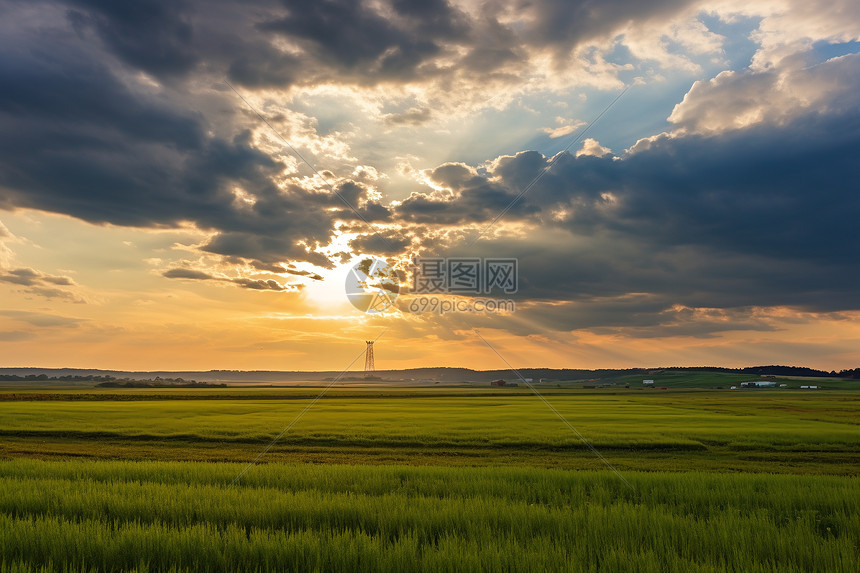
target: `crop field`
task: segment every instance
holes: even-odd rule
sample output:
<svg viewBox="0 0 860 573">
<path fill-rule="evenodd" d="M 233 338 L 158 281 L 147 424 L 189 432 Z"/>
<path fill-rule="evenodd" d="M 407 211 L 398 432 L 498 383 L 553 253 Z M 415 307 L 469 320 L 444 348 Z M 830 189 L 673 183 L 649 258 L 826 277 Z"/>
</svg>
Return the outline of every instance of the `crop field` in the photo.
<svg viewBox="0 0 860 573">
<path fill-rule="evenodd" d="M 558 391 L 546 393 L 550 401 L 597 449 L 608 452 L 619 468 L 645 470 L 715 469 L 774 472 L 854 474 L 860 457 L 860 394 L 848 392 L 811 394 L 799 392 L 622 392 Z M 455 465 L 509 465 L 601 470 L 604 466 L 568 428 L 532 393 L 519 389 L 506 395 L 493 392 L 335 391 L 315 405 L 269 452 L 265 461 Z M 25 393 L 0 395 L 0 455 L 48 457 L 64 456 L 133 459 L 232 461 L 252 460 L 312 399 L 311 390 L 264 390 L 179 392 Z"/>
<path fill-rule="evenodd" d="M 0 390 L 0 571 L 187 571 L 446 571 L 857 571 L 860 563 L 860 394 L 852 391 L 618 391 L 547 389 L 546 397 L 622 476 L 616 475 L 538 399 L 524 389 L 336 389 L 317 403 L 253 466 L 248 466 L 313 399 L 314 389 L 98 390 L 5 389 Z"/>
</svg>

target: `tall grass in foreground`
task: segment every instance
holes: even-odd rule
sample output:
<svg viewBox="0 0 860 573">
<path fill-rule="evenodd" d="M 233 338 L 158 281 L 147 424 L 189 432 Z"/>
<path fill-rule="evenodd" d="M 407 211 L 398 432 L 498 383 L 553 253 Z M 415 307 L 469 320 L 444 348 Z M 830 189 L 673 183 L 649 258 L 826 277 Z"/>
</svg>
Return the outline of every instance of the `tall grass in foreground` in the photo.
<svg viewBox="0 0 860 573">
<path fill-rule="evenodd" d="M 0 571 L 59 570 L 354 571 L 745 571 L 857 571 L 860 546 L 860 498 L 857 478 L 770 475 L 640 473 L 625 475 L 636 488 L 630 489 L 610 473 L 561 471 L 531 468 L 440 468 L 436 467 L 268 465 L 253 468 L 235 488 L 227 485 L 242 467 L 236 464 L 130 462 L 48 462 L 17 460 L 0 463 Z"/>
</svg>

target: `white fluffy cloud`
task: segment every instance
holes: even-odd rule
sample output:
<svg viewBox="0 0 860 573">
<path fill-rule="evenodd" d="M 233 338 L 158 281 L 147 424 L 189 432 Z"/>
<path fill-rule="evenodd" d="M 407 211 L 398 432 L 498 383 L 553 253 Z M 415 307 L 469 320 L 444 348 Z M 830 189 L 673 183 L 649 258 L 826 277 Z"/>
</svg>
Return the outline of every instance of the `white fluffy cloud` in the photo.
<svg viewBox="0 0 860 573">
<path fill-rule="evenodd" d="M 697 81 L 681 102 L 674 109 L 668 120 L 685 132 L 706 133 L 739 129 L 761 123 L 780 125 L 809 110 L 817 110 L 823 113 L 841 112 L 858 105 L 857 94 L 860 87 L 860 55 L 853 54 L 829 60 L 819 65 L 807 67 L 801 58 L 795 58 L 788 62 L 784 59 L 779 67 L 764 70 L 726 71 L 709 80 Z"/>
<path fill-rule="evenodd" d="M 794 54 L 811 49 L 816 42 L 846 42 L 860 40 L 860 4 L 854 0 L 838 0 L 818 1 L 787 0 L 780 2 L 750 3 L 746 6 L 740 5 L 736 8 L 742 12 L 755 12 L 761 8 L 765 16 L 753 38 L 761 44 L 761 49 L 756 53 L 751 66 L 754 70 L 761 70 L 780 65 L 784 58 L 791 58 Z"/>
<path fill-rule="evenodd" d="M 576 156 L 579 157 L 584 155 L 588 155 L 598 157 L 602 157 L 612 153 L 610 148 L 602 146 L 596 139 L 590 138 L 586 138 L 583 142 L 582 148 L 576 152 Z"/>
</svg>

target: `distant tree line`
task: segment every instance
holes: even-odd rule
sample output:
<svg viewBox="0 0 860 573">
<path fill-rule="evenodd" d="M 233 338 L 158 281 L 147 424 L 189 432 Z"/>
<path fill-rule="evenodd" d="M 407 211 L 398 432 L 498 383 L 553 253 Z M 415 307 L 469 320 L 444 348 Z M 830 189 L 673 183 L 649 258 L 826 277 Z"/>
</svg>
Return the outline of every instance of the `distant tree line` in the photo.
<svg viewBox="0 0 860 573">
<path fill-rule="evenodd" d="M 843 370 L 839 371 L 836 375 L 841 378 L 860 379 L 860 368 L 851 369 Z"/>
<path fill-rule="evenodd" d="M 24 376 L 18 375 L 0 375 L 0 381 L 61 381 L 88 382 L 111 381 L 118 379 L 111 376 L 81 375 L 49 376 L 43 374 L 37 375 L 33 374 Z"/>
<path fill-rule="evenodd" d="M 95 386 L 100 387 L 125 388 L 191 388 L 214 387 L 226 387 L 226 383 L 214 383 L 200 382 L 192 380 L 188 381 L 178 378 L 175 379 L 158 377 L 153 380 L 127 380 L 127 379 L 102 382 Z"/>
<path fill-rule="evenodd" d="M 662 372 L 694 372 L 698 371 L 743 374 L 751 374 L 759 376 L 785 376 L 826 377 L 860 379 L 860 368 L 829 372 L 805 367 L 771 365 L 740 368 L 731 368 L 713 366 L 685 367 L 639 368 L 615 369 L 596 369 L 592 370 L 578 369 L 560 369 L 526 368 L 517 369 L 522 376 L 538 379 L 543 378 L 561 380 L 565 379 L 606 378 L 627 375 L 639 375 L 646 376 Z M 473 376 L 477 374 L 484 378 L 503 377 L 511 374 L 507 371 L 500 370 L 479 372 L 469 371 Z M 436 378 L 443 379 L 452 377 L 445 375 L 445 369 L 438 369 L 442 372 Z M 457 373 L 461 378 L 465 375 L 461 373 Z"/>
<path fill-rule="evenodd" d="M 850 369 L 845 369 L 838 372 L 833 370 L 829 372 L 805 367 L 771 365 L 769 366 L 760 366 L 740 368 L 710 367 L 670 367 L 662 369 L 669 371 L 703 371 L 732 373 L 753 374 L 761 376 L 793 376 L 816 377 L 832 377 L 856 379 L 860 379 L 860 368 Z"/>
<path fill-rule="evenodd" d="M 186 380 L 182 378 L 164 378 L 157 376 L 153 379 L 145 380 L 139 380 L 124 378 L 118 378 L 107 375 L 102 376 L 94 375 L 70 375 L 50 377 L 44 374 L 38 375 L 0 375 L 0 381 L 43 382 L 95 382 L 97 387 L 153 388 L 166 387 L 181 387 L 186 388 L 209 387 L 227 387 L 224 383 L 219 384 L 213 383 L 200 382 L 193 380 Z"/>
<path fill-rule="evenodd" d="M 826 377 L 860 379 L 860 368 L 829 372 L 805 367 L 770 365 L 739 368 L 732 368 L 712 366 L 645 368 L 610 369 L 596 369 L 592 370 L 578 369 L 560 369 L 526 368 L 517 369 L 520 374 L 527 377 L 553 379 L 601 378 L 614 377 L 624 375 L 641 375 L 645 376 L 661 372 L 693 372 L 698 371 L 743 374 L 751 374 L 759 376 L 785 376 Z M 481 372 L 467 371 L 487 378 L 509 376 L 509 371 L 498 370 Z M 445 369 L 439 369 L 443 374 L 437 377 L 442 379 L 451 377 L 444 374 Z M 458 373 L 462 378 L 463 374 Z"/>
</svg>

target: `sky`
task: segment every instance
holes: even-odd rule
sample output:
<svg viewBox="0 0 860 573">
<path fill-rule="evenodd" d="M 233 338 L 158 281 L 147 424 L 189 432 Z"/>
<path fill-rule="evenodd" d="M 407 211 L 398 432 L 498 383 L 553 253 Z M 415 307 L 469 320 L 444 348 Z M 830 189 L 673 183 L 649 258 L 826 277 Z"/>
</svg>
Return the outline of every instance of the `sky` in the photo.
<svg viewBox="0 0 860 573">
<path fill-rule="evenodd" d="M 853 0 L 600 0 L 368 0 L 0 1 L 0 367 L 67 367 L 133 370 L 338 370 L 363 368 L 365 341 L 374 339 L 377 370 L 428 366 L 598 368 L 784 364 L 836 370 L 860 366 L 860 160 L 860 4 Z M 517 260 L 516 293 L 416 293 L 412 272 L 415 259 Z M 375 256 L 402 277 L 401 296 L 384 312 L 368 313 L 350 303 L 345 285 L 353 267 Z M 514 302 L 502 312 L 427 312 L 426 302 L 475 304 L 479 297 Z"/>
</svg>

